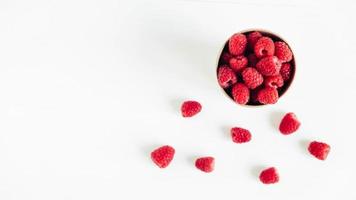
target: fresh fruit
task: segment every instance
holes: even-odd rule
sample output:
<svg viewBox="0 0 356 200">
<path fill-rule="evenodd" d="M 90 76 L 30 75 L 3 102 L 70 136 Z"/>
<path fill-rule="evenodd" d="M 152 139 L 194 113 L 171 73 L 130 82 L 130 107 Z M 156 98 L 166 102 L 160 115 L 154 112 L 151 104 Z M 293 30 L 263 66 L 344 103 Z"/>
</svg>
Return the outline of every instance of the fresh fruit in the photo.
<svg viewBox="0 0 356 200">
<path fill-rule="evenodd" d="M 275 104 L 278 100 L 278 92 L 275 88 L 267 87 L 260 90 L 257 95 L 257 100 L 262 104 Z"/>
<path fill-rule="evenodd" d="M 170 163 L 173 159 L 174 158 L 175 150 L 173 147 L 166 145 L 161 147 L 160 147 L 154 150 L 151 154 L 151 158 L 156 165 L 161 168 L 166 168 Z"/>
<path fill-rule="evenodd" d="M 242 73 L 242 78 L 246 86 L 251 89 L 254 89 L 263 83 L 263 77 L 255 68 L 249 67 L 245 69 L 244 69 Z"/>
<path fill-rule="evenodd" d="M 283 63 L 280 70 L 280 74 L 282 77 L 284 81 L 288 81 L 290 79 L 291 73 L 291 65 L 288 63 Z"/>
<path fill-rule="evenodd" d="M 234 100 L 236 102 L 243 105 L 247 103 L 249 99 L 249 90 L 247 86 L 241 83 L 237 83 L 232 87 L 232 91 L 231 93 Z"/>
<path fill-rule="evenodd" d="M 260 181 L 264 184 L 273 184 L 279 182 L 279 175 L 276 169 L 277 168 L 271 167 L 266 169 L 261 172 L 259 177 Z"/>
<path fill-rule="evenodd" d="M 275 47 L 275 54 L 282 63 L 291 61 L 293 56 L 292 52 L 289 47 L 285 42 L 278 41 L 274 43 Z"/>
<path fill-rule="evenodd" d="M 233 127 L 230 132 L 231 132 L 231 135 L 233 142 L 238 143 L 245 143 L 250 141 L 251 139 L 251 134 L 249 130 L 243 128 L 237 127 Z"/>
<path fill-rule="evenodd" d="M 202 157 L 197 159 L 196 158 L 195 164 L 196 168 L 197 168 L 202 171 L 208 173 L 213 171 L 214 169 L 215 161 L 214 157 Z"/>
<path fill-rule="evenodd" d="M 297 117 L 294 113 L 290 112 L 285 115 L 281 121 L 280 126 L 279 124 L 279 129 L 282 134 L 287 135 L 288 135 L 297 131 L 299 128 L 301 124 Z"/>
<path fill-rule="evenodd" d="M 229 61 L 230 67 L 234 70 L 232 71 L 238 72 L 240 71 L 247 66 L 248 62 L 248 59 L 244 56 L 239 56 L 235 57 L 232 57 Z"/>
<path fill-rule="evenodd" d="M 321 160 L 325 160 L 327 157 L 330 151 L 330 146 L 327 144 L 322 142 L 314 141 L 309 144 L 308 150 L 310 153 L 312 155 L 318 159 Z"/>
<path fill-rule="evenodd" d="M 257 70 L 263 75 L 266 76 L 271 76 L 278 75 L 281 67 L 281 64 L 276 56 L 267 56 L 269 57 L 262 58 L 256 65 Z"/>
<path fill-rule="evenodd" d="M 181 107 L 181 112 L 183 117 L 191 117 L 197 114 L 201 111 L 202 107 L 200 103 L 196 101 L 187 101 L 183 102 L 183 103 Z"/>
<path fill-rule="evenodd" d="M 257 42 L 262 36 L 263 35 L 259 32 L 258 31 L 254 31 L 254 32 L 249 33 L 247 37 L 247 39 L 248 45 L 251 50 L 253 50 L 255 45 Z"/>
<path fill-rule="evenodd" d="M 219 84 L 230 97 L 236 102 L 240 104 L 256 105 L 267 104 L 273 104 L 277 102 L 279 97 L 285 93 L 290 85 L 295 71 L 294 55 L 286 42 L 276 35 L 272 33 L 261 31 L 248 31 L 243 33 L 237 33 L 231 36 L 225 45 L 219 59 L 219 64 L 217 72 L 218 80 Z M 244 85 L 237 85 L 238 83 Z"/>
<path fill-rule="evenodd" d="M 254 52 L 258 59 L 259 58 L 266 57 L 266 56 L 270 56 L 274 55 L 275 51 L 275 48 L 274 43 L 272 39 L 268 37 L 262 37 L 258 39 L 258 40 L 254 46 Z"/>
<path fill-rule="evenodd" d="M 268 87 L 279 88 L 283 86 L 284 82 L 284 81 L 281 75 L 278 75 L 274 76 L 270 76 L 265 79 L 265 86 Z"/>
<path fill-rule="evenodd" d="M 246 48 L 247 43 L 247 39 L 245 35 L 240 33 L 235 33 L 229 40 L 229 52 L 233 55 L 237 56 L 238 55 L 242 55 L 244 52 Z"/>
<path fill-rule="evenodd" d="M 219 66 L 218 73 L 218 81 L 220 85 L 222 88 L 226 88 L 229 87 L 237 82 L 237 78 L 235 74 L 232 69 L 227 66 L 228 65 L 224 65 L 220 67 Z"/>
</svg>

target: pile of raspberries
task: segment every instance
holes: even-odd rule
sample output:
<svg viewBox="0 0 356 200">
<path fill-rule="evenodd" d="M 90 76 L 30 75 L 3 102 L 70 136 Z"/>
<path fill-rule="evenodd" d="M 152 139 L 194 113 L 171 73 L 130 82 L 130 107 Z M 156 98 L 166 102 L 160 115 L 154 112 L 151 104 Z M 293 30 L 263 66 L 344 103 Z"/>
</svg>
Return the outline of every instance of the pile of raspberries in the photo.
<svg viewBox="0 0 356 200">
<path fill-rule="evenodd" d="M 154 163 L 160 168 L 166 168 L 170 164 L 173 159 L 175 154 L 175 149 L 171 146 L 165 145 L 156 149 L 151 152 L 151 158 Z M 297 117 L 294 113 L 290 112 L 285 114 L 280 123 L 279 128 L 279 132 L 284 135 L 290 135 L 298 130 L 301 124 Z M 325 160 L 328 155 L 330 150 L 330 146 L 323 142 L 315 141 L 309 142 L 308 150 L 311 155 L 320 160 Z M 230 131 L 231 135 L 231 141 L 237 144 L 248 143 L 252 138 L 251 132 L 248 129 L 240 127 L 232 127 Z M 190 100 L 191 101 L 185 101 L 181 106 L 181 113 L 184 118 L 192 117 L 198 114 L 202 110 L 202 106 L 199 102 Z M 262 170 L 259 176 L 260 181 L 264 184 L 273 184 L 279 182 L 280 176 L 276 168 L 272 166 Z M 195 167 L 200 170 L 207 173 L 214 171 L 215 159 L 213 156 L 206 156 L 195 159 Z"/>
<path fill-rule="evenodd" d="M 278 37 L 270 33 L 254 31 L 253 32 L 239 33 L 232 35 L 226 44 L 221 54 L 217 71 L 217 76 L 219 84 L 234 101 L 239 104 L 257 105 L 266 104 L 275 104 L 280 96 L 286 91 L 290 84 L 294 74 L 295 66 L 292 52 L 288 45 Z"/>
</svg>

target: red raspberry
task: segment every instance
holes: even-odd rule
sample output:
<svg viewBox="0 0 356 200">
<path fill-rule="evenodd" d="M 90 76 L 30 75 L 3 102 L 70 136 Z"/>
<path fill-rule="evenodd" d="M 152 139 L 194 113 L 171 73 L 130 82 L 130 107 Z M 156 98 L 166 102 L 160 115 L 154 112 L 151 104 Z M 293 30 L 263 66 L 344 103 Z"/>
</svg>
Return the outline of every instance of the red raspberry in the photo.
<svg viewBox="0 0 356 200">
<path fill-rule="evenodd" d="M 257 95 L 257 100 L 262 104 L 275 104 L 278 100 L 278 92 L 275 88 L 267 87 L 260 90 Z"/>
<path fill-rule="evenodd" d="M 249 54 L 247 58 L 248 58 L 248 65 L 252 67 L 255 67 L 258 62 L 258 59 L 255 54 Z"/>
<path fill-rule="evenodd" d="M 257 63 L 256 67 L 259 72 L 263 75 L 265 76 L 269 76 L 278 75 L 281 67 L 281 64 L 276 56 L 270 56 L 263 58 Z"/>
<path fill-rule="evenodd" d="M 231 135 L 233 142 L 238 143 L 245 143 L 250 141 L 251 139 L 251 134 L 249 130 L 237 127 L 233 127 L 231 130 Z"/>
<path fill-rule="evenodd" d="M 235 33 L 229 40 L 229 52 L 233 55 L 240 55 L 244 53 L 247 43 L 247 39 L 245 35 L 240 33 Z"/>
<path fill-rule="evenodd" d="M 256 56 L 259 58 L 265 57 L 266 56 L 270 56 L 274 55 L 275 51 L 275 48 L 274 43 L 272 39 L 268 37 L 261 37 L 256 43 L 254 47 L 254 51 Z"/>
<path fill-rule="evenodd" d="M 229 64 L 230 59 L 233 57 L 233 56 L 227 52 L 223 52 L 221 56 L 221 61 L 225 64 Z"/>
<path fill-rule="evenodd" d="M 330 151 L 330 146 L 328 144 L 321 142 L 314 141 L 309 144 L 308 151 L 315 157 L 320 160 L 325 160 L 327 157 Z"/>
<path fill-rule="evenodd" d="M 284 81 L 285 81 L 289 80 L 291 73 L 291 65 L 288 63 L 283 63 L 280 70 L 280 73 Z"/>
<path fill-rule="evenodd" d="M 235 74 L 232 69 L 227 66 L 228 65 L 224 65 L 220 67 L 219 66 L 218 73 L 218 81 L 221 87 L 225 88 L 229 87 L 237 82 L 237 78 Z"/>
<path fill-rule="evenodd" d="M 236 83 L 232 88 L 231 94 L 232 93 L 233 100 L 236 102 L 243 105 L 247 103 L 249 100 L 249 89 L 244 84 L 240 83 Z"/>
<path fill-rule="evenodd" d="M 253 32 L 249 34 L 248 33 L 247 40 L 248 44 L 250 49 L 253 50 L 256 43 L 262 36 L 263 35 L 259 32 L 255 31 L 256 32 Z"/>
<path fill-rule="evenodd" d="M 268 87 L 278 88 L 283 86 L 284 82 L 282 77 L 281 75 L 278 75 L 274 76 L 270 76 L 265 79 L 265 86 Z"/>
<path fill-rule="evenodd" d="M 187 101 L 183 102 L 183 103 L 181 107 L 181 112 L 183 117 L 191 117 L 195 115 L 201 111 L 202 107 L 200 103 L 196 101 Z"/>
<path fill-rule="evenodd" d="M 153 161 L 158 167 L 163 168 L 167 167 L 173 159 L 175 153 L 175 149 L 173 147 L 166 145 L 167 146 L 163 146 L 156 149 L 151 153 L 151 158 Z"/>
<path fill-rule="evenodd" d="M 279 41 L 274 43 L 275 47 L 275 54 L 282 63 L 291 61 L 293 56 L 292 52 L 289 47 L 285 42 L 284 42 Z"/>
<path fill-rule="evenodd" d="M 297 131 L 301 124 L 294 113 L 287 113 L 283 118 L 280 123 L 279 128 L 280 132 L 285 135 L 288 135 Z"/>
<path fill-rule="evenodd" d="M 196 159 L 195 164 L 195 166 L 200 170 L 207 173 L 212 172 L 214 169 L 215 161 L 214 157 L 203 157 Z"/>
<path fill-rule="evenodd" d="M 236 72 L 238 72 L 247 66 L 248 62 L 247 58 L 244 56 L 239 56 L 235 57 L 232 57 L 229 61 L 230 67 Z"/>
<path fill-rule="evenodd" d="M 259 177 L 260 181 L 264 184 L 273 184 L 279 182 L 279 175 L 276 169 L 277 168 L 271 167 L 266 169 L 261 172 Z"/>
<path fill-rule="evenodd" d="M 249 67 L 245 69 L 244 69 L 242 73 L 242 78 L 244 81 L 247 87 L 251 89 L 254 89 L 263 83 L 263 77 L 255 68 Z"/>
</svg>

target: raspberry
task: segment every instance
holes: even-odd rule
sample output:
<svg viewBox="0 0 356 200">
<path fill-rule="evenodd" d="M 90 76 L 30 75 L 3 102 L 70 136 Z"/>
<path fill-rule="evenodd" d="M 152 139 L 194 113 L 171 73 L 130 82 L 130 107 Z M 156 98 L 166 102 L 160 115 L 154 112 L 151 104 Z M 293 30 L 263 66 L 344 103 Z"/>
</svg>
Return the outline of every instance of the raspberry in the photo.
<svg viewBox="0 0 356 200">
<path fill-rule="evenodd" d="M 221 87 L 226 88 L 236 83 L 237 82 L 237 78 L 235 74 L 232 69 L 227 66 L 228 65 L 224 65 L 220 67 L 219 66 L 218 73 L 218 81 Z"/>
<path fill-rule="evenodd" d="M 278 182 L 279 180 L 279 175 L 276 169 L 277 168 L 271 167 L 266 169 L 261 172 L 259 177 L 260 181 L 264 184 L 273 184 Z"/>
<path fill-rule="evenodd" d="M 247 58 L 244 56 L 238 56 L 236 57 L 232 57 L 229 61 L 230 67 L 236 72 L 240 71 L 241 70 L 247 66 L 248 62 Z"/>
<path fill-rule="evenodd" d="M 172 160 L 174 156 L 175 152 L 175 150 L 173 147 L 166 145 L 167 146 L 163 146 L 156 149 L 151 153 L 151 158 L 156 165 L 161 168 L 164 168 L 168 166 Z"/>
<path fill-rule="evenodd" d="M 252 67 L 255 67 L 258 62 L 258 59 L 255 54 L 249 54 L 247 58 L 248 58 L 248 65 Z"/>
<path fill-rule="evenodd" d="M 231 129 L 231 135 L 233 142 L 238 143 L 245 143 L 250 141 L 251 139 L 251 134 L 249 130 L 237 127 L 235 127 Z"/>
<path fill-rule="evenodd" d="M 197 168 L 202 171 L 208 173 L 213 171 L 214 169 L 215 161 L 214 157 L 202 157 L 197 159 L 196 158 L 195 164 L 196 168 Z"/>
<path fill-rule="evenodd" d="M 229 40 L 229 52 L 233 55 L 240 55 L 244 53 L 247 43 L 247 39 L 245 35 L 240 33 L 235 33 Z"/>
<path fill-rule="evenodd" d="M 234 100 L 236 102 L 243 105 L 247 103 L 249 99 L 249 89 L 244 84 L 240 83 L 236 83 L 233 87 L 231 92 Z"/>
<path fill-rule="evenodd" d="M 314 141 L 309 144 L 308 151 L 315 157 L 320 160 L 325 160 L 327 157 L 330 151 L 330 146 L 328 144 L 321 142 Z"/>
<path fill-rule="evenodd" d="M 256 43 L 262 36 L 263 35 L 259 32 L 255 31 L 256 32 L 253 32 L 249 34 L 248 34 L 247 38 L 248 44 L 250 49 L 253 50 Z"/>
<path fill-rule="evenodd" d="M 259 58 L 265 57 L 266 56 L 270 56 L 274 55 L 275 51 L 275 47 L 272 39 L 268 37 L 261 37 L 256 43 L 254 47 L 254 51 L 256 56 Z"/>
<path fill-rule="evenodd" d="M 263 75 L 265 76 L 269 76 L 278 75 L 281 67 L 281 64 L 276 56 L 270 56 L 263 58 L 257 63 L 256 67 L 259 72 Z"/>
<path fill-rule="evenodd" d="M 279 41 L 274 43 L 275 47 L 275 54 L 282 63 L 291 61 L 293 56 L 292 52 L 289 47 L 285 42 L 284 42 Z"/>
<path fill-rule="evenodd" d="M 226 52 L 224 52 L 223 54 L 222 52 L 221 58 L 221 62 L 226 63 L 224 64 L 229 64 L 229 62 L 232 57 L 232 55 Z"/>
<path fill-rule="evenodd" d="M 244 81 L 247 87 L 251 89 L 254 89 L 263 83 L 263 77 L 255 68 L 249 67 L 245 69 L 244 69 L 242 73 L 242 78 Z"/>
<path fill-rule="evenodd" d="M 280 123 L 279 128 L 280 132 L 285 135 L 288 135 L 297 131 L 301 124 L 294 113 L 287 113 L 283 118 Z"/>
<path fill-rule="evenodd" d="M 270 76 L 265 79 L 265 86 L 270 87 L 277 88 L 282 87 L 284 83 L 283 79 L 281 75 L 278 75 L 274 76 Z"/>
<path fill-rule="evenodd" d="M 186 101 L 182 104 L 181 108 L 182 116 L 185 117 L 191 117 L 195 115 L 201 111 L 202 107 L 200 103 L 196 101 Z"/>
<path fill-rule="evenodd" d="M 288 63 L 283 63 L 280 70 L 280 73 L 284 81 L 285 81 L 289 80 L 291 73 L 291 65 Z"/>
<path fill-rule="evenodd" d="M 257 95 L 257 100 L 262 104 L 275 104 L 278 100 L 278 92 L 275 88 L 267 87 L 260 90 Z"/>
</svg>

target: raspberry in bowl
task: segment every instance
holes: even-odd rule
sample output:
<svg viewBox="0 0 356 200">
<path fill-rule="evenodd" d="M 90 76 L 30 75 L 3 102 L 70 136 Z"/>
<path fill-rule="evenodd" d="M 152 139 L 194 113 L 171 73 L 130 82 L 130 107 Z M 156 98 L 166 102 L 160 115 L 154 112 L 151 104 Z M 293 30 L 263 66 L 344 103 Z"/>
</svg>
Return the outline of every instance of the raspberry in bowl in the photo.
<svg viewBox="0 0 356 200">
<path fill-rule="evenodd" d="M 269 31 L 261 30 L 248 30 L 233 34 L 225 44 L 223 49 L 220 54 L 217 69 L 217 79 L 219 84 L 226 94 L 235 102 L 241 105 L 257 106 L 277 103 L 279 98 L 286 93 L 294 78 L 295 72 L 295 60 L 293 52 L 288 43 L 279 36 Z"/>
</svg>

